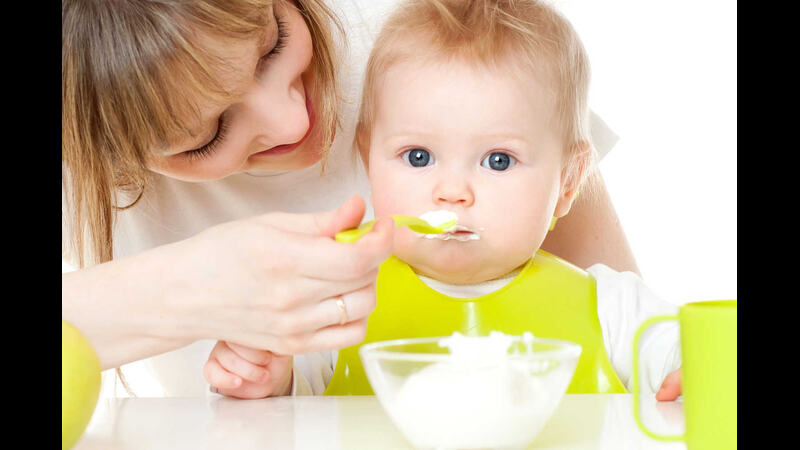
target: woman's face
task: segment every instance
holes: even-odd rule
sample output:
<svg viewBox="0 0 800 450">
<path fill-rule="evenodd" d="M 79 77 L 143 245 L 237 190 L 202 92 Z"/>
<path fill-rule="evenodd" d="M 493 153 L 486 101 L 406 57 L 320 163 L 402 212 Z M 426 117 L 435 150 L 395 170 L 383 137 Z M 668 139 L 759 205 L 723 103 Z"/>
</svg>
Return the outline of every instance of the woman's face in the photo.
<svg viewBox="0 0 800 450">
<path fill-rule="evenodd" d="M 264 41 L 250 41 L 222 39 L 208 35 L 201 36 L 201 45 L 222 57 L 228 64 L 217 74 L 226 89 L 238 93 L 230 103 L 214 103 L 200 96 L 195 100 L 199 107 L 201 119 L 188 122 L 193 133 L 172 137 L 166 149 L 156 150 L 148 165 L 151 170 L 166 176 L 187 181 L 199 181 L 219 179 L 236 173 L 257 170 L 294 170 L 310 166 L 321 159 L 319 133 L 311 133 L 314 123 L 313 76 L 311 72 L 312 44 L 310 32 L 300 13 L 292 3 L 284 0 L 276 0 Z"/>
</svg>

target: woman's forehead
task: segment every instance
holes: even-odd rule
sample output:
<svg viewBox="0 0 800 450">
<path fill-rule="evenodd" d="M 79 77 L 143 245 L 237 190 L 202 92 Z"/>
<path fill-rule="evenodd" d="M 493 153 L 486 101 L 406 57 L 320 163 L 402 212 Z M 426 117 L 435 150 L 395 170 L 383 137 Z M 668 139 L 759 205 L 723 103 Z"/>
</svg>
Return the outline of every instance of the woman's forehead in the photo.
<svg viewBox="0 0 800 450">
<path fill-rule="evenodd" d="M 207 92 L 196 90 L 186 93 L 185 101 L 190 105 L 183 116 L 177 119 L 184 125 L 185 130 L 169 137 L 165 147 L 170 148 L 186 147 L 190 148 L 206 139 L 208 134 L 213 131 L 222 113 L 245 95 L 252 86 L 255 71 L 259 60 L 267 49 L 269 32 L 249 39 L 229 37 L 198 31 L 195 34 L 196 49 L 207 64 L 210 72 L 221 92 Z M 269 27 L 275 27 L 273 22 Z"/>
<path fill-rule="evenodd" d="M 271 36 L 276 33 L 276 23 L 272 21 L 265 26 L 265 31 L 249 38 L 237 38 L 199 31 L 196 34 L 196 47 L 207 62 L 212 71 L 212 74 L 231 95 L 242 95 L 253 78 L 254 69 L 258 61 L 267 50 Z"/>
</svg>

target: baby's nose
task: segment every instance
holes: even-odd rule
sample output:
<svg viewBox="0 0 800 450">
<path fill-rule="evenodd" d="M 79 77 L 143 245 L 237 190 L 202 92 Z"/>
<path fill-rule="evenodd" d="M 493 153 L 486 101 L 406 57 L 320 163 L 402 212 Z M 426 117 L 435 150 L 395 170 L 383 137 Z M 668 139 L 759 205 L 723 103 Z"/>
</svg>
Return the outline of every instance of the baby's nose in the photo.
<svg viewBox="0 0 800 450">
<path fill-rule="evenodd" d="M 439 183 L 434 192 L 434 199 L 435 203 L 440 204 L 444 203 L 455 204 L 464 207 L 472 206 L 474 202 L 474 194 L 471 187 L 467 181 L 450 178 Z"/>
</svg>

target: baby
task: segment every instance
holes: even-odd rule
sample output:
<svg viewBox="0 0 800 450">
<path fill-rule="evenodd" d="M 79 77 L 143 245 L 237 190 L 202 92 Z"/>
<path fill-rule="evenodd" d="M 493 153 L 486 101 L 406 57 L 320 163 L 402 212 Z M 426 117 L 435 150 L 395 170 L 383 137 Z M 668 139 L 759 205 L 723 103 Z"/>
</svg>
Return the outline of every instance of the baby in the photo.
<svg viewBox="0 0 800 450">
<path fill-rule="evenodd" d="M 556 218 L 567 215 L 580 187 L 593 168 L 593 148 L 589 138 L 587 99 L 590 67 L 582 45 L 571 25 L 549 5 L 535 0 L 428 0 L 404 2 L 388 19 L 376 41 L 368 63 L 355 144 L 368 171 L 375 217 L 403 215 L 419 216 L 432 211 L 450 211 L 458 216 L 458 228 L 442 235 L 422 235 L 405 228 L 395 229 L 393 256 L 382 265 L 378 277 L 376 310 L 371 314 L 365 342 L 405 337 L 449 335 L 455 330 L 467 334 L 487 334 L 491 330 L 564 339 L 579 343 L 584 348 L 568 392 L 626 392 L 630 387 L 633 336 L 639 325 L 651 316 L 676 313 L 675 307 L 654 297 L 634 273 L 619 273 L 599 263 L 585 271 L 538 249 Z M 355 346 L 330 355 L 314 354 L 295 357 L 281 356 L 261 365 L 269 374 L 258 395 L 370 393 Z M 644 381 L 663 401 L 680 395 L 678 329 L 665 327 L 645 337 Z M 208 381 L 215 387 L 211 373 L 245 377 L 239 369 L 270 353 L 218 343 L 205 367 Z M 218 382 L 217 392 L 252 399 L 248 386 L 230 388 Z"/>
</svg>

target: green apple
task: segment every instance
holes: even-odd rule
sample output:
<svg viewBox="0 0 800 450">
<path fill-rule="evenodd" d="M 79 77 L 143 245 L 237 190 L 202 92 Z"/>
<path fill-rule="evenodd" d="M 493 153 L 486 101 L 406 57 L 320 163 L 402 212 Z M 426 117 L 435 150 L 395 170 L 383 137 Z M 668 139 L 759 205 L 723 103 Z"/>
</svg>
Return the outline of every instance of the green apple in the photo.
<svg viewBox="0 0 800 450">
<path fill-rule="evenodd" d="M 62 319 L 62 450 L 70 449 L 77 442 L 90 420 L 95 408 L 100 390 L 101 378 L 101 368 L 98 358 L 88 340 L 74 327 Z"/>
</svg>

